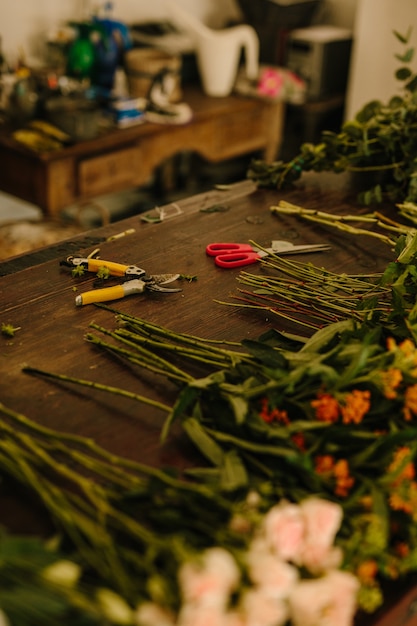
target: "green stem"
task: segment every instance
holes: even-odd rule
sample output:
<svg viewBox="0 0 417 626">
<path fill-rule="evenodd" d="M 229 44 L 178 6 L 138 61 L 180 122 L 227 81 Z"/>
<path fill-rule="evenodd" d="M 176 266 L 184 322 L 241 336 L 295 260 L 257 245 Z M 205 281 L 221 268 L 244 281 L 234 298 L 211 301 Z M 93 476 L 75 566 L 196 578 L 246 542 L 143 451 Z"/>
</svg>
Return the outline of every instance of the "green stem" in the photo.
<svg viewBox="0 0 417 626">
<path fill-rule="evenodd" d="M 165 412 L 170 412 L 171 407 L 162 403 L 145 396 L 119 388 L 92 381 L 46 371 L 36 368 L 28 366 L 24 366 L 23 371 L 30 374 L 40 375 L 54 380 L 58 380 L 64 382 L 68 382 L 110 393 L 138 401 L 149 405 L 159 409 Z"/>
</svg>

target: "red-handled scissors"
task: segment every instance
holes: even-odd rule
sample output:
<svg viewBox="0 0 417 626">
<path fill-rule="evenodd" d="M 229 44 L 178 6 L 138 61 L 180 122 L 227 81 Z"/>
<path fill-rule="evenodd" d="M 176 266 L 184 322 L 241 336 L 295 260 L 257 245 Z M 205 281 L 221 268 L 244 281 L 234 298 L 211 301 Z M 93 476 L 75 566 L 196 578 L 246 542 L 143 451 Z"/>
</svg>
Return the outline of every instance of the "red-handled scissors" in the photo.
<svg viewBox="0 0 417 626">
<path fill-rule="evenodd" d="M 313 244 L 295 245 L 291 242 L 282 240 L 272 242 L 272 247 L 260 250 L 250 244 L 238 243 L 211 243 L 206 248 L 206 253 L 210 256 L 215 257 L 215 262 L 219 267 L 226 268 L 234 268 L 246 266 L 257 262 L 262 258 L 271 254 L 289 254 L 304 253 L 316 251 L 323 251 L 331 249 L 328 244 Z"/>
</svg>

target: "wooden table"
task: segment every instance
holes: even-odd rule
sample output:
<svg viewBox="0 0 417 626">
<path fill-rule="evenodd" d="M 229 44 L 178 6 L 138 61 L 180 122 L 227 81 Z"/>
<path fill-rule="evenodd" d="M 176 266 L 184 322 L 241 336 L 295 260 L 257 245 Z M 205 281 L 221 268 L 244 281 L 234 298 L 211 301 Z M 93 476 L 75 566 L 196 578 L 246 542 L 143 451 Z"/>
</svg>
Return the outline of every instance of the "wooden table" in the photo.
<svg viewBox="0 0 417 626">
<path fill-rule="evenodd" d="M 0 399 L 7 406 L 49 427 L 90 437 L 112 452 L 153 465 L 187 467 L 197 461 L 179 432 L 161 447 L 159 437 L 164 416 L 157 410 L 128 399 L 115 398 L 102 392 L 59 384 L 23 373 L 22 364 L 118 386 L 168 401 L 175 395 L 169 385 L 146 374 L 139 377 L 97 351 L 83 339 L 92 320 L 107 327 L 112 326 L 113 318 L 109 312 L 92 306 L 75 307 L 74 278 L 60 267 L 59 261 L 69 254 L 87 255 L 99 244 L 101 257 L 125 263 L 137 263 L 150 273 L 173 272 L 196 276 L 197 280 L 182 283 L 182 292 L 174 294 L 144 294 L 123 299 L 116 303 L 118 309 L 182 332 L 209 338 L 236 340 L 257 337 L 268 328 L 294 330 L 268 315 L 218 304 L 213 299 L 230 301 L 236 290 L 239 270 L 221 270 L 205 253 L 206 244 L 215 241 L 247 241 L 252 239 L 262 245 L 268 245 L 273 238 L 285 238 L 297 242 L 330 242 L 332 251 L 302 257 L 338 272 L 382 270 L 392 257 L 386 245 L 352 237 L 301 221 L 293 217 L 278 218 L 270 213 L 269 207 L 283 198 L 307 207 L 344 213 L 359 210 L 348 193 L 341 188 L 341 179 L 334 176 L 324 192 L 320 184 L 324 177 L 307 177 L 304 182 L 288 193 L 255 189 L 250 180 L 236 185 L 227 191 L 214 190 L 179 202 L 181 213 L 158 224 L 145 223 L 137 216 L 96 230 L 72 240 L 0 264 L 0 321 L 21 328 L 10 341 L 0 336 Z M 42 527 L 41 516 L 19 490 L 11 492 L 6 483 L 0 482 L 1 523 L 17 531 L 33 531 Z M 415 589 L 389 612 L 385 611 L 373 619 L 366 617 L 365 625 L 394 626 Z M 128 228 L 135 228 L 134 234 L 107 242 L 106 238 Z M 76 283 L 78 293 L 91 287 L 92 278 L 82 278 Z M 206 211 L 218 204 L 227 210 L 221 212 Z M 400 624 L 411 626 L 411 621 Z"/>
<path fill-rule="evenodd" d="M 234 95 L 223 98 L 212 98 L 205 96 L 197 87 L 185 86 L 183 99 L 193 109 L 193 119 L 185 125 L 176 125 L 148 123 L 125 129 L 114 129 L 103 133 L 95 139 L 79 142 L 65 149 L 38 154 L 27 149 L 12 139 L 7 131 L 0 132 L 0 189 L 37 205 L 52 216 L 56 215 L 65 207 L 97 196 L 143 185 L 149 181 L 154 170 L 168 158 L 182 151 L 196 152 L 209 161 L 215 163 L 261 150 L 266 161 L 272 161 L 277 155 L 281 141 L 285 106 L 283 102 L 273 102 Z"/>
</svg>

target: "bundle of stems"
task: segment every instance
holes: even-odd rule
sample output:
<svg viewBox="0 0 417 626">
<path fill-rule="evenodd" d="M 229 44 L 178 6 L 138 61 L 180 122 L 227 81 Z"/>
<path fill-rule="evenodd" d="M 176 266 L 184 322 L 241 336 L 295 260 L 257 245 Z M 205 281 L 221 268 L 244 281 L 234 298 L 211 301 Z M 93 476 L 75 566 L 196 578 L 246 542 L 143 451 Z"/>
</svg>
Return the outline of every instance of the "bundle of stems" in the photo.
<svg viewBox="0 0 417 626">
<path fill-rule="evenodd" d="M 349 234 L 356 235 L 363 235 L 377 239 L 391 247 L 395 246 L 396 238 L 400 235 L 407 235 L 410 231 L 410 226 L 405 225 L 394 221 L 377 211 L 363 215 L 342 215 L 334 214 L 316 209 L 310 209 L 282 200 L 279 204 L 270 207 L 270 211 L 275 214 L 294 215 L 303 219 L 335 228 Z M 376 231 L 352 226 L 352 222 L 358 222 L 366 224 L 373 227 L 379 227 L 396 235 L 395 239 L 389 236 Z M 401 214 L 406 217 L 413 215 L 411 202 L 399 206 L 403 207 Z"/>
<path fill-rule="evenodd" d="M 260 261 L 265 270 L 273 270 L 275 274 L 268 273 L 256 274 L 241 272 L 237 281 L 253 290 L 239 289 L 233 303 L 227 302 L 221 304 L 236 305 L 241 307 L 266 310 L 273 315 L 290 321 L 309 329 L 317 329 L 329 324 L 347 319 L 364 320 L 370 315 L 380 315 L 386 319 L 392 312 L 391 288 L 381 282 L 382 274 L 339 274 L 311 264 L 297 261 L 278 255 L 270 255 Z M 258 244 L 252 242 L 255 247 L 260 248 Z"/>
<path fill-rule="evenodd" d="M 202 485 L 182 480 L 173 474 L 110 453 L 90 439 L 53 430 L 42 426 L 0 404 L 0 470 L 31 490 L 45 507 L 64 539 L 65 548 L 83 566 L 90 577 L 114 590 L 133 605 L 144 598 L 152 580 L 157 578 L 160 597 L 152 599 L 173 605 L 177 602 L 175 584 L 177 565 L 198 546 L 211 545 L 217 532 L 224 532 L 221 520 L 227 520 L 232 513 L 233 506 L 218 493 Z M 175 530 L 184 525 L 184 514 L 188 521 L 181 542 Z M 162 569 L 169 585 L 163 585 L 158 574 Z M 212 524 L 216 519 L 221 525 Z"/>
</svg>

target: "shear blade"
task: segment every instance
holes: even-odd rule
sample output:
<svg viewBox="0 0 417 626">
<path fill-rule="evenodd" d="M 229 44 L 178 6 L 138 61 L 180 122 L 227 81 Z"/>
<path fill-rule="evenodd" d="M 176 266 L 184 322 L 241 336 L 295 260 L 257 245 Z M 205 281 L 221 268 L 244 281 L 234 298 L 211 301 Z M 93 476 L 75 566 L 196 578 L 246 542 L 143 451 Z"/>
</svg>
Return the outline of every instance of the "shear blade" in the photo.
<svg viewBox="0 0 417 626">
<path fill-rule="evenodd" d="M 178 288 L 172 288 L 164 287 L 160 284 L 155 283 L 151 282 L 152 283 L 147 283 L 147 288 L 151 291 L 166 293 L 173 293 L 182 291 L 182 289 Z"/>
<path fill-rule="evenodd" d="M 162 274 L 152 275 L 151 277 L 152 283 L 159 285 L 169 284 L 169 283 L 173 282 L 179 278 L 181 274 L 173 274 L 165 273 L 167 274 Z"/>
</svg>

